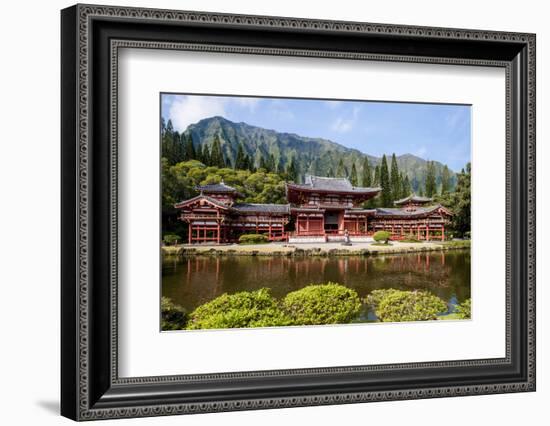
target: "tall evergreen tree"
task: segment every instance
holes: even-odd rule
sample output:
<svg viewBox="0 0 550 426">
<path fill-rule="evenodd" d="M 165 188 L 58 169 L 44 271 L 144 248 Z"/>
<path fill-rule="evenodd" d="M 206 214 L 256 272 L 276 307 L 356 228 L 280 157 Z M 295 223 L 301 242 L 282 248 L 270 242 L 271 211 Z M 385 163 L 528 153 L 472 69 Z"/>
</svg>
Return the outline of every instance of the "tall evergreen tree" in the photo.
<svg viewBox="0 0 550 426">
<path fill-rule="evenodd" d="M 426 195 L 427 197 L 431 197 L 436 194 L 436 190 L 437 190 L 436 186 L 435 163 L 432 161 L 428 161 L 427 164 L 426 178 L 425 189 Z"/>
<path fill-rule="evenodd" d="M 169 119 L 166 125 L 165 133 L 171 135 L 172 135 L 174 129 L 173 128 L 173 124 L 171 120 L 172 119 Z"/>
<path fill-rule="evenodd" d="M 362 180 L 362 186 L 365 187 L 371 187 L 372 185 L 372 175 L 370 166 L 369 161 L 367 156 L 366 155 L 363 163 Z"/>
<path fill-rule="evenodd" d="M 401 195 L 401 198 L 404 198 L 408 196 L 412 193 L 412 190 L 408 175 L 404 174 L 406 175 L 402 175 Z"/>
<path fill-rule="evenodd" d="M 173 165 L 171 155 L 173 144 L 173 126 L 171 120 L 168 120 L 164 129 L 162 133 L 161 148 L 161 157 L 166 158 L 168 166 Z"/>
<path fill-rule="evenodd" d="M 441 183 L 441 195 L 443 195 L 449 193 L 451 189 L 451 178 L 450 171 L 447 165 L 445 165 L 442 172 Z"/>
<path fill-rule="evenodd" d="M 401 177 L 399 173 L 398 166 L 395 154 L 393 152 L 391 162 L 391 173 L 390 177 L 391 187 L 391 191 L 393 199 L 396 200 L 400 198 L 401 190 Z"/>
<path fill-rule="evenodd" d="M 200 156 L 200 161 L 204 164 L 208 166 L 212 166 L 210 151 L 207 144 L 205 142 L 202 147 L 202 152 Z"/>
<path fill-rule="evenodd" d="M 221 146 L 220 140 L 218 135 L 215 135 L 210 154 L 211 160 L 211 165 L 221 168 L 227 167 L 226 166 Z"/>
<path fill-rule="evenodd" d="M 335 177 L 334 175 L 334 171 L 332 167 L 329 167 L 328 171 L 327 172 L 327 177 Z"/>
<path fill-rule="evenodd" d="M 343 159 L 341 158 L 338 164 L 336 171 L 336 177 L 340 178 L 347 177 L 346 174 L 345 165 L 344 167 Z"/>
<path fill-rule="evenodd" d="M 182 142 L 185 148 L 185 150 L 184 157 L 188 160 L 197 159 L 197 153 L 196 153 L 193 141 L 191 134 L 188 134 L 184 142 L 183 138 L 185 137 L 183 133 L 182 135 Z"/>
<path fill-rule="evenodd" d="M 290 163 L 287 168 L 287 175 L 289 180 L 295 183 L 298 183 L 298 179 L 299 173 L 296 162 L 295 157 L 292 157 Z"/>
<path fill-rule="evenodd" d="M 350 176 L 350 183 L 354 186 L 358 186 L 358 179 L 356 167 L 354 162 L 352 165 Z"/>
<path fill-rule="evenodd" d="M 452 194 L 452 201 L 451 208 L 454 214 L 453 217 L 453 228 L 460 236 L 464 236 L 465 233 L 470 232 L 471 222 L 471 163 L 467 163 L 465 171 L 463 168 L 457 177 L 457 185 L 455 190 Z"/>
<path fill-rule="evenodd" d="M 264 156 L 262 155 L 260 158 L 259 167 L 261 169 L 265 169 L 263 170 L 268 171 L 268 165 L 266 160 Z"/>
<path fill-rule="evenodd" d="M 256 171 L 254 165 L 254 163 L 251 157 L 247 154 L 245 154 L 243 164 L 244 162 L 244 169 L 254 172 Z"/>
<path fill-rule="evenodd" d="M 390 178 L 389 173 L 386 156 L 385 157 L 385 153 L 382 158 L 380 169 L 380 184 L 381 190 L 380 199 L 381 207 L 391 207 L 393 199 L 392 194 Z"/>
<path fill-rule="evenodd" d="M 235 161 L 234 168 L 235 169 L 243 170 L 246 169 L 244 148 L 241 142 L 238 147 L 237 153 L 235 157 Z"/>
<path fill-rule="evenodd" d="M 373 185 L 375 187 L 379 187 L 380 185 L 380 165 L 376 165 L 378 166 L 375 166 L 375 170 L 374 174 Z"/>
<path fill-rule="evenodd" d="M 284 174 L 285 170 L 285 168 L 283 158 L 282 156 L 279 157 L 279 161 L 278 163 L 276 172 L 279 174 Z"/>
<path fill-rule="evenodd" d="M 165 117 L 161 117 L 161 136 L 162 138 L 165 134 L 166 130 L 166 122 L 164 118 Z"/>
<path fill-rule="evenodd" d="M 276 170 L 276 163 L 275 158 L 273 154 L 270 154 L 267 160 L 267 168 L 268 172 L 275 172 Z"/>
</svg>

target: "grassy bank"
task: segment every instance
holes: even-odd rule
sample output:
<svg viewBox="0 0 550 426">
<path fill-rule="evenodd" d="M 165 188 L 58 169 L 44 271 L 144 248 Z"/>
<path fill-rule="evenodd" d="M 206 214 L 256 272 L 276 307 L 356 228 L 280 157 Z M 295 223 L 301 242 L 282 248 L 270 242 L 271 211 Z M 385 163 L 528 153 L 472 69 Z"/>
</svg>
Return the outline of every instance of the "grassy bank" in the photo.
<svg viewBox="0 0 550 426">
<path fill-rule="evenodd" d="M 311 244 L 290 244 L 276 243 L 237 245 L 239 244 L 194 246 L 183 245 L 162 247 L 162 253 L 164 258 L 198 255 L 225 256 L 283 256 L 296 257 L 319 256 L 368 256 L 386 254 L 415 253 L 441 251 L 470 248 L 470 240 L 462 241 L 434 242 L 413 243 L 409 242 L 393 242 L 387 245 L 375 245 L 371 243 L 355 243 L 351 246 L 343 246 L 338 243 L 326 243 L 321 245 Z"/>
</svg>

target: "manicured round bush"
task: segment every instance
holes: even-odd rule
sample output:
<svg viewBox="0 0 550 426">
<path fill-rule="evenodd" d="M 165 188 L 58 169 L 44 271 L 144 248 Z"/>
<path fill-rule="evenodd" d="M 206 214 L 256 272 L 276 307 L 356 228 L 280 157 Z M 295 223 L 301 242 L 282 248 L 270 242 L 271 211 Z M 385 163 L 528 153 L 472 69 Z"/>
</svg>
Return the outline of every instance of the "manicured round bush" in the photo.
<svg viewBox="0 0 550 426">
<path fill-rule="evenodd" d="M 173 303 L 170 298 L 165 297 L 161 297 L 161 330 L 179 330 L 184 329 L 187 322 L 188 316 L 186 310 L 180 306 Z"/>
<path fill-rule="evenodd" d="M 239 237 L 239 243 L 242 244 L 258 244 L 267 243 L 269 238 L 265 235 L 261 234 L 244 234 Z"/>
<path fill-rule="evenodd" d="M 461 319 L 470 319 L 471 317 L 471 299 L 469 298 L 462 303 L 456 306 L 456 313 L 458 318 Z"/>
<path fill-rule="evenodd" d="M 438 314 L 447 310 L 447 305 L 442 299 L 426 291 L 405 291 L 393 289 L 387 289 L 385 290 L 375 290 L 366 298 L 366 302 L 373 307 L 376 315 L 380 321 L 385 322 L 417 321 L 436 320 Z"/>
<path fill-rule="evenodd" d="M 177 241 L 180 241 L 181 239 L 179 235 L 171 234 L 165 234 L 163 238 L 164 243 L 167 245 L 177 244 Z"/>
<path fill-rule="evenodd" d="M 190 318 L 188 322 L 187 329 L 213 329 L 259 327 L 279 326 L 290 325 L 291 321 L 282 311 L 278 305 L 277 301 L 270 294 L 269 289 L 262 289 L 250 292 L 244 291 L 230 295 L 224 294 L 198 307 L 190 314 Z"/>
<path fill-rule="evenodd" d="M 373 238 L 376 242 L 384 242 L 384 244 L 388 244 L 389 238 L 390 240 L 391 235 L 389 232 L 385 231 L 378 231 L 374 233 Z"/>
<path fill-rule="evenodd" d="M 292 320 L 295 325 L 314 325 L 329 324 L 348 323 L 358 316 L 361 307 L 361 303 L 360 299 L 355 291 L 336 283 L 328 282 L 327 284 L 319 285 L 311 285 L 299 290 L 287 294 L 282 303 L 284 311 Z"/>
</svg>

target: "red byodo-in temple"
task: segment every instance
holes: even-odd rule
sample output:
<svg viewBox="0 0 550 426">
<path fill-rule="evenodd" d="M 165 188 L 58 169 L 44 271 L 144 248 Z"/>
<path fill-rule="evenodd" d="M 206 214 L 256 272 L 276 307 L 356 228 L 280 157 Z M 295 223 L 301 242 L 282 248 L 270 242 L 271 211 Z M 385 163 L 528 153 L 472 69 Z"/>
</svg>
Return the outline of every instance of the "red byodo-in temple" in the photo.
<svg viewBox="0 0 550 426">
<path fill-rule="evenodd" d="M 174 205 L 181 211 L 180 219 L 188 224 L 188 243 L 225 243 L 237 241 L 240 235 L 254 233 L 265 234 L 270 241 L 312 242 L 343 241 L 347 236 L 352 241 L 370 241 L 373 233 L 382 230 L 390 232 L 393 240 L 413 237 L 422 240 L 438 239 L 445 240 L 445 226 L 449 223 L 452 213 L 441 205 L 429 205 L 433 199 L 413 195 L 395 202 L 396 208 L 365 209 L 360 205 L 379 194 L 380 188 L 355 187 L 345 178 L 334 178 L 306 176 L 304 184 L 286 184 L 286 196 L 289 204 L 254 204 L 237 202 L 242 196 L 236 189 L 222 183 L 196 187 L 199 195 Z"/>
</svg>

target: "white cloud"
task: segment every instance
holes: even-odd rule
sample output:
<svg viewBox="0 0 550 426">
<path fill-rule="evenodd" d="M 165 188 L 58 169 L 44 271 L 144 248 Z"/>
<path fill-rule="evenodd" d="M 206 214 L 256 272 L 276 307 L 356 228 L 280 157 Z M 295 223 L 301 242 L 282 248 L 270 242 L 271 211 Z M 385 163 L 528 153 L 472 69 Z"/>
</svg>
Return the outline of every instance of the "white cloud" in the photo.
<svg viewBox="0 0 550 426">
<path fill-rule="evenodd" d="M 181 131 L 185 130 L 189 125 L 197 122 L 205 118 L 216 116 L 223 116 L 226 114 L 225 101 L 223 98 L 202 96 L 176 96 L 168 109 L 168 116 L 171 120 L 175 129 Z"/>
<path fill-rule="evenodd" d="M 359 113 L 360 107 L 354 107 L 352 111 L 351 115 L 337 117 L 333 122 L 331 126 L 332 130 L 339 133 L 343 133 L 348 132 L 353 129 L 357 120 Z"/>
<path fill-rule="evenodd" d="M 184 131 L 189 125 L 197 122 L 203 119 L 215 116 L 221 116 L 230 119 L 231 111 L 236 108 L 241 110 L 245 109 L 253 113 L 255 112 L 261 99 L 257 98 L 233 97 L 204 96 L 184 95 L 180 96 L 176 95 L 171 98 L 171 102 L 166 102 L 167 115 L 172 121 L 174 128 L 179 131 Z"/>
</svg>

